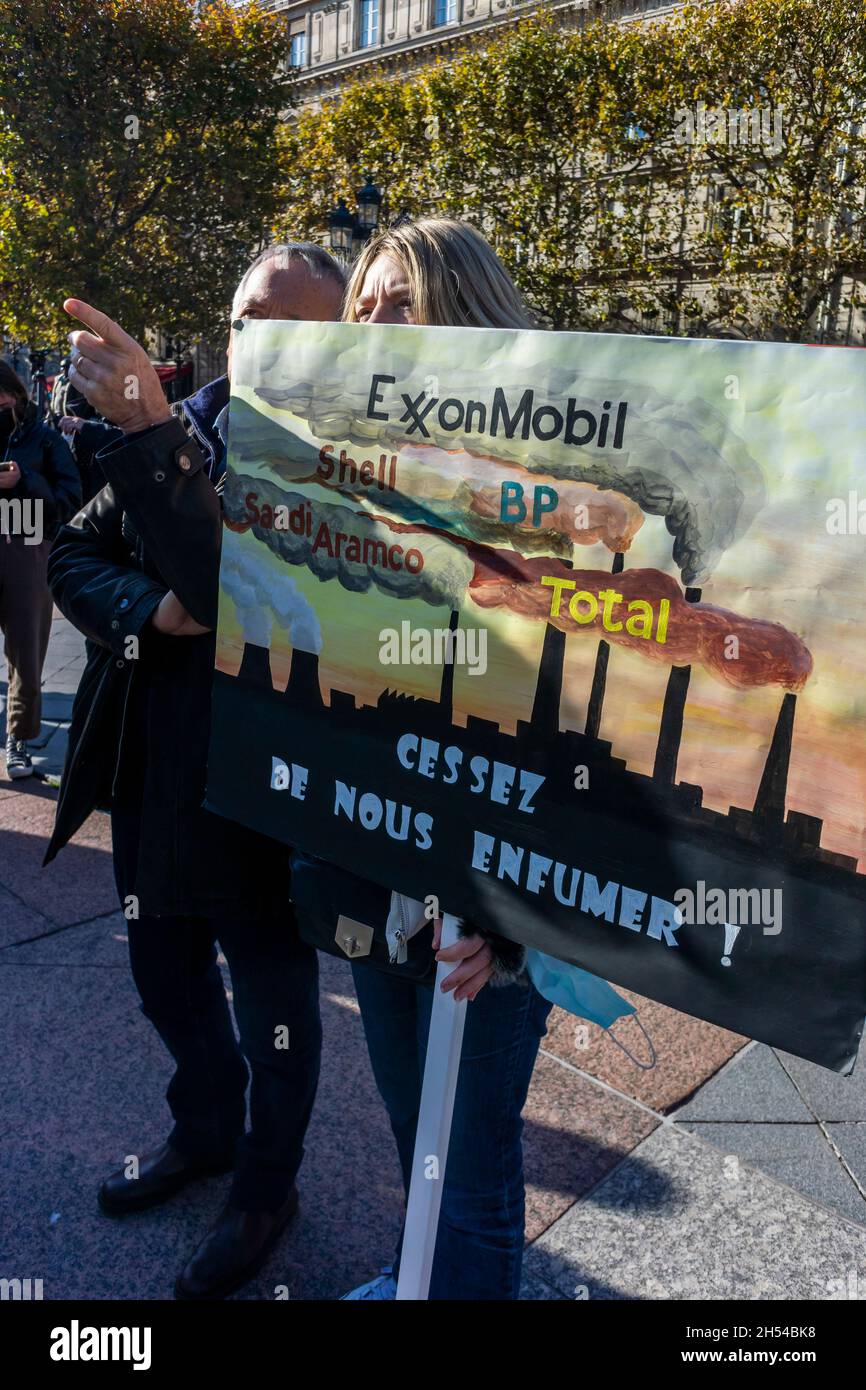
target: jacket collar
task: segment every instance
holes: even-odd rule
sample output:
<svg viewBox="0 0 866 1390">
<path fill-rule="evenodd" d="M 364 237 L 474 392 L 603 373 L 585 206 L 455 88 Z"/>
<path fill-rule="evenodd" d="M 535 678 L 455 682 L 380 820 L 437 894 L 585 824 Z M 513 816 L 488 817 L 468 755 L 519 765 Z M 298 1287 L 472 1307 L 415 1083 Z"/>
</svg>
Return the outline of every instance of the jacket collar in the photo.
<svg viewBox="0 0 866 1390">
<path fill-rule="evenodd" d="M 223 376 L 205 385 L 193 395 L 184 400 L 183 407 L 195 430 L 210 452 L 212 463 L 219 464 L 222 460 L 224 450 L 216 425 L 217 418 L 229 401 L 230 389 L 228 377 Z"/>
</svg>

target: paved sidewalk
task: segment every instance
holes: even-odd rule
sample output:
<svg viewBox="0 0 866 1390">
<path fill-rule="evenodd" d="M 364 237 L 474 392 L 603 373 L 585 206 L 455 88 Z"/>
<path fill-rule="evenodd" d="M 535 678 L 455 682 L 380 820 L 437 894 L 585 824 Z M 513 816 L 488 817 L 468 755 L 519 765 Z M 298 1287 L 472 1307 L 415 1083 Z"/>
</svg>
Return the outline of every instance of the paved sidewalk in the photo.
<svg viewBox="0 0 866 1390">
<path fill-rule="evenodd" d="M 527 1232 L 525 1299 L 866 1298 L 866 1067 L 847 1080 L 642 999 L 638 1018 L 653 1042 L 655 1064 L 634 1018 L 615 1025 L 617 1039 L 556 1009 L 535 1073 L 526 1114 Z M 46 1298 L 170 1298 L 175 1274 L 221 1205 L 228 1179 L 212 1179 L 160 1209 L 116 1222 L 100 1215 L 94 1191 L 109 1168 L 165 1137 L 167 1060 L 139 1008 L 126 963 L 125 921 L 115 906 L 107 817 L 97 814 L 47 871 L 39 867 L 54 813 L 55 790 L 40 780 L 11 785 L 0 772 L 0 1049 L 9 1064 L 2 1097 L 0 1277 L 43 1278 Z M 284 1285 L 293 1299 L 334 1298 L 372 1274 L 387 1260 L 400 1223 L 400 1184 L 390 1132 L 373 1085 L 348 966 L 323 958 L 324 1068 L 301 1180 L 302 1212 L 283 1244 L 244 1298 L 271 1298 Z M 45 723 L 34 752 L 43 775 L 61 771 L 72 694 L 83 661 L 83 641 L 58 617 L 45 674 Z"/>
</svg>

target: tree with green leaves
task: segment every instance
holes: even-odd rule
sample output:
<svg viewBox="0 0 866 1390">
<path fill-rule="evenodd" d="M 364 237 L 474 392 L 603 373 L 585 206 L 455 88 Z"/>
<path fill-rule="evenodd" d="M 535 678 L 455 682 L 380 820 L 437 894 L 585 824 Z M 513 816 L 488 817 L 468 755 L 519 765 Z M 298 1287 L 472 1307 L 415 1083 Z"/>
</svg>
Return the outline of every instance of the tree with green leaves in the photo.
<svg viewBox="0 0 866 1390">
<path fill-rule="evenodd" d="M 283 134 L 285 193 L 279 229 L 319 234 L 335 196 L 350 197 L 360 171 L 370 168 L 387 193 L 385 212 L 467 216 L 487 233 L 541 322 L 560 328 L 641 328 L 680 333 L 711 333 L 728 326 L 755 336 L 799 341 L 819 335 L 830 341 L 861 302 L 866 265 L 864 234 L 864 129 L 859 118 L 866 94 L 866 5 L 848 0 L 716 0 L 643 25 L 591 24 L 577 31 L 559 29 L 550 18 L 531 18 L 402 80 L 374 70 L 317 111 L 307 110 Z"/>
<path fill-rule="evenodd" d="M 753 336 L 793 341 L 842 337 L 848 313 L 863 305 L 863 281 L 866 276 L 866 123 L 866 4 L 853 0 L 723 0 L 712 6 L 688 6 L 668 27 L 671 48 L 670 85 L 681 126 L 677 152 L 668 161 L 669 177 L 691 205 L 688 243 L 680 278 L 710 279 L 704 313 L 742 321 Z"/>
<path fill-rule="evenodd" d="M 634 27 L 596 25 L 584 36 L 563 33 L 551 20 L 539 16 L 450 62 L 440 61 L 402 81 L 377 73 L 346 88 L 338 100 L 302 114 L 284 134 L 283 154 L 286 182 L 279 231 L 317 235 L 334 197 L 351 197 L 359 169 L 373 169 L 387 190 L 384 212 L 467 216 L 484 231 L 519 284 L 531 309 L 553 328 L 596 325 L 607 318 L 626 264 L 628 281 L 653 279 L 653 236 L 638 171 L 650 161 L 657 142 L 672 137 L 672 113 L 653 96 L 651 82 L 637 80 L 651 60 L 646 42 Z M 631 113 L 632 97 L 644 96 L 641 128 Z"/>
<path fill-rule="evenodd" d="M 201 7 L 187 0 L 0 0 L 0 324 L 7 334 L 32 341 L 58 342 L 69 326 L 60 306 L 70 292 L 98 305 L 136 335 L 156 326 L 186 337 L 222 338 L 233 287 L 277 212 L 279 192 L 275 144 L 287 94 L 280 68 L 285 56 L 285 30 L 279 19 L 253 4 L 238 9 L 223 0 Z"/>
</svg>

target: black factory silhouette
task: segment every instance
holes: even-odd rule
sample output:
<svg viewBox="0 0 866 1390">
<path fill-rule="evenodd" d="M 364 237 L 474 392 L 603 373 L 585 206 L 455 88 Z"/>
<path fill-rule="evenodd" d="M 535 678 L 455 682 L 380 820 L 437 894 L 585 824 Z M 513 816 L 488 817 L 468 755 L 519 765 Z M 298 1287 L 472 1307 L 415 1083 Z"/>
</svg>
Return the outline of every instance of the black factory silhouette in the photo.
<svg viewBox="0 0 866 1390">
<path fill-rule="evenodd" d="M 375 705 L 359 705 L 351 692 L 332 688 L 326 704 L 320 685 L 318 656 L 295 647 L 285 693 L 273 688 L 268 649 L 246 642 L 236 678 L 217 671 L 217 683 L 255 687 L 274 696 L 268 706 L 276 717 L 288 706 L 339 721 L 341 728 L 381 739 L 409 726 L 414 732 L 440 738 L 447 729 L 449 740 L 471 751 L 532 769 L 546 776 L 545 794 L 560 816 L 572 814 L 575 832 L 587 813 L 602 809 L 627 825 L 661 828 L 671 838 L 742 861 L 767 864 L 859 899 L 866 899 L 866 875 L 857 872 L 857 860 L 821 846 L 822 819 L 785 806 L 794 732 L 796 695 L 784 693 L 753 807 L 720 812 L 704 806 L 702 787 L 677 779 L 677 766 L 685 719 L 691 667 L 672 666 L 668 675 L 652 775 L 631 771 L 599 732 L 608 683 L 609 643 L 599 640 L 583 731 L 559 728 L 566 634 L 547 624 L 530 718 L 518 721 L 514 735 L 501 730 L 497 722 L 469 714 L 465 726 L 453 724 L 453 664 L 445 661 L 438 700 L 416 697 L 397 690 L 384 689 Z M 574 768 L 587 768 L 586 790 L 575 791 Z M 685 589 L 686 601 L 697 602 L 701 590 Z M 621 571 L 623 556 L 614 557 L 613 572 Z M 451 614 L 451 631 L 456 632 L 459 614 Z M 560 819 L 558 827 L 562 839 L 569 839 Z"/>
</svg>

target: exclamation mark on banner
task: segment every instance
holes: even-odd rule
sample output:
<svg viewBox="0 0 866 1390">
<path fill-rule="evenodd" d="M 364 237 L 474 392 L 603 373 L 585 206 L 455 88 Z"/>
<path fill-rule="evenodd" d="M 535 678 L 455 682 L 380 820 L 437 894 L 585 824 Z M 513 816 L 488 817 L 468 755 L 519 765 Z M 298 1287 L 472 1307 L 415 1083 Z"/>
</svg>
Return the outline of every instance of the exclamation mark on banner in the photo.
<svg viewBox="0 0 866 1390">
<path fill-rule="evenodd" d="M 721 959 L 722 966 L 731 966 L 731 954 L 740 930 L 740 926 L 725 923 L 725 944 L 724 949 L 725 953 Z"/>
</svg>

